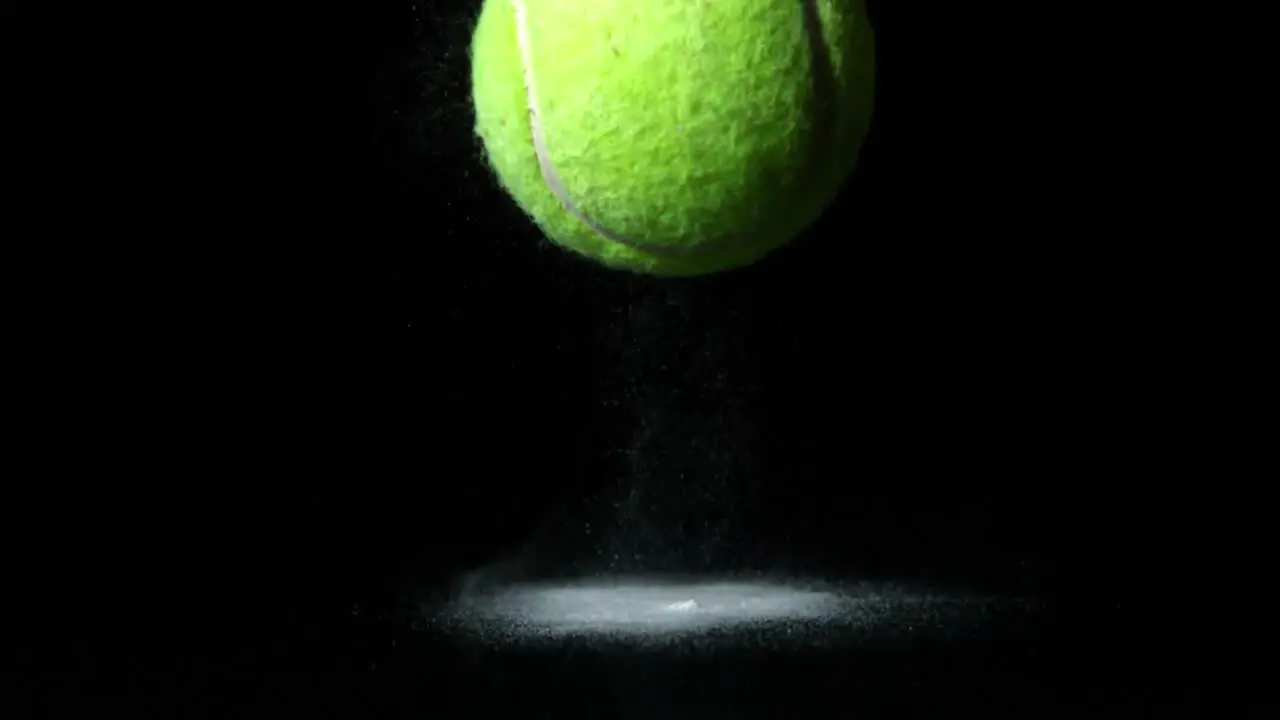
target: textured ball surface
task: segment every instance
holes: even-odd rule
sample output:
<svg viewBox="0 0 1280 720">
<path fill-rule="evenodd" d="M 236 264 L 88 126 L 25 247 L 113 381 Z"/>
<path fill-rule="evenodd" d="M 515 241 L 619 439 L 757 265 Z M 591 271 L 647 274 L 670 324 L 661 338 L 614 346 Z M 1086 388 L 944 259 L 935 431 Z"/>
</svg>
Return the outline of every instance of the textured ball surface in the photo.
<svg viewBox="0 0 1280 720">
<path fill-rule="evenodd" d="M 874 79 L 873 37 L 862 0 L 485 0 L 471 46 L 476 124 L 492 167 L 503 185 L 553 242 L 614 268 L 658 275 L 698 275 L 748 265 L 796 236 L 821 215 L 853 168 L 870 120 Z"/>
</svg>

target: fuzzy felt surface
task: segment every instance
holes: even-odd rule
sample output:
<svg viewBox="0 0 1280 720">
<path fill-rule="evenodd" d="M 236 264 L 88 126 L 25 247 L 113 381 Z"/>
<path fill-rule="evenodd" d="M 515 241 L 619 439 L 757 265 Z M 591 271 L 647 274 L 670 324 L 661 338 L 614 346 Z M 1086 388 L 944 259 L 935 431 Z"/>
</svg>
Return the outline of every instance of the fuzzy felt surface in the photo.
<svg viewBox="0 0 1280 720">
<path fill-rule="evenodd" d="M 705 274 L 747 265 L 794 238 L 821 214 L 853 167 L 870 121 L 874 80 L 874 48 L 863 0 L 485 0 L 471 46 L 476 128 L 498 180 L 552 241 L 610 267 L 655 275 L 683 276 Z"/>
</svg>

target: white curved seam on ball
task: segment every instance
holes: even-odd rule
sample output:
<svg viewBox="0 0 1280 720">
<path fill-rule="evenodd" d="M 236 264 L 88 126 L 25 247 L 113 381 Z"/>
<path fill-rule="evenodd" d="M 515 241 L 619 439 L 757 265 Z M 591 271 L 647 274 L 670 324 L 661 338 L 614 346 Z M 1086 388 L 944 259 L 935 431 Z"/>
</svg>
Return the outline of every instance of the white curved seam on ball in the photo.
<svg viewBox="0 0 1280 720">
<path fill-rule="evenodd" d="M 724 244 L 717 242 L 684 247 L 641 243 L 630 239 L 610 230 L 590 217 L 574 203 L 551 158 L 542 121 L 535 78 L 533 71 L 532 53 L 525 0 L 509 0 L 515 13 L 518 46 L 521 57 L 533 145 L 542 176 L 549 189 L 558 199 L 564 209 L 603 238 L 607 240 L 641 252 L 671 256 L 698 254 L 719 249 Z M 816 30 L 808 22 L 820 16 L 816 0 L 804 0 L 802 7 L 802 22 L 812 50 L 815 44 L 824 45 L 820 22 Z M 819 59 L 816 53 L 812 53 L 815 65 Z"/>
<path fill-rule="evenodd" d="M 517 40 L 521 56 L 534 149 L 544 181 L 566 210 L 604 238 L 636 249 L 649 250 L 611 231 L 593 220 L 577 207 L 570 196 L 551 159 L 540 114 L 536 84 L 533 72 L 532 53 L 527 20 L 527 11 L 524 0 L 510 0 L 516 16 Z"/>
</svg>

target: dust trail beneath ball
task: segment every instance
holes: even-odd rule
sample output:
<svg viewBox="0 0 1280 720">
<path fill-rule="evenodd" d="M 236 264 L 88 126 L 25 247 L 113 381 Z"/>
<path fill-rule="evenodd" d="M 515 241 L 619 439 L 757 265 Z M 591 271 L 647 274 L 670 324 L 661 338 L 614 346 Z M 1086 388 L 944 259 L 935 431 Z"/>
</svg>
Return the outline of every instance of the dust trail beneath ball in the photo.
<svg viewBox="0 0 1280 720">
<path fill-rule="evenodd" d="M 764 643 L 774 647 L 791 644 L 800 647 L 845 644 L 865 646 L 882 642 L 899 643 L 979 631 L 985 623 L 1009 611 L 1023 613 L 1028 606 L 1025 600 L 915 589 L 884 584 L 854 583 L 839 584 L 799 579 L 763 579 L 669 578 L 657 576 L 629 576 L 507 585 L 490 589 L 428 609 L 435 624 L 455 633 L 491 643 L 519 645 L 574 642 L 620 644 L 640 646 L 689 642 L 723 645 Z"/>
</svg>

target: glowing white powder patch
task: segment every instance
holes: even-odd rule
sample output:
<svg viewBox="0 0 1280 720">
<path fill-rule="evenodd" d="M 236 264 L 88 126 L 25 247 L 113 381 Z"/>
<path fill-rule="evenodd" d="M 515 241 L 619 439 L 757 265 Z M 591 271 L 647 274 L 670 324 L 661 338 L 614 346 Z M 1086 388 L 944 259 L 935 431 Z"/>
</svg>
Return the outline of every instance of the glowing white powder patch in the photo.
<svg viewBox="0 0 1280 720">
<path fill-rule="evenodd" d="M 648 586 L 640 584 L 564 587 L 518 587 L 509 589 L 491 600 L 479 613 L 494 621 L 515 620 L 544 626 L 547 631 L 584 630 L 641 630 L 649 632 L 665 629 L 688 629 L 691 624 L 706 626 L 791 618 L 818 618 L 834 610 L 838 600 L 833 594 L 759 584 L 739 583 L 708 583 L 700 585 Z"/>
<path fill-rule="evenodd" d="M 640 576 L 634 577 L 507 585 L 461 598 L 439 610 L 437 617 L 455 630 L 503 643 L 573 639 L 637 643 L 715 637 L 718 642 L 793 642 L 807 645 L 865 641 L 874 635 L 916 636 L 963 626 L 992 606 L 992 599 L 909 591 L 891 587 L 866 585 L 839 586 L 801 581 L 757 580 L 673 580 Z"/>
</svg>

